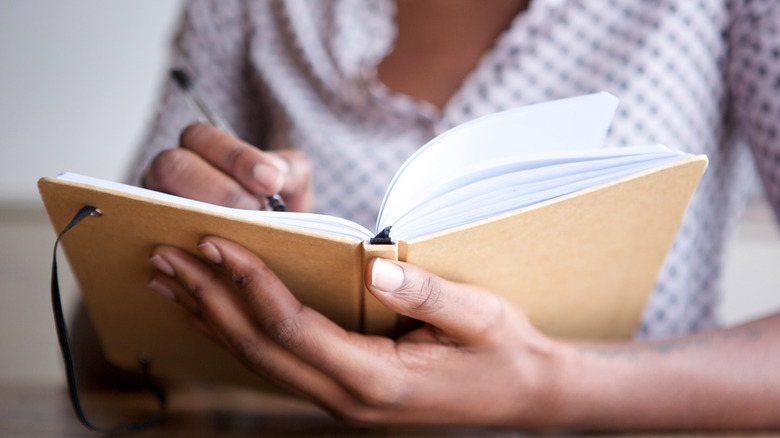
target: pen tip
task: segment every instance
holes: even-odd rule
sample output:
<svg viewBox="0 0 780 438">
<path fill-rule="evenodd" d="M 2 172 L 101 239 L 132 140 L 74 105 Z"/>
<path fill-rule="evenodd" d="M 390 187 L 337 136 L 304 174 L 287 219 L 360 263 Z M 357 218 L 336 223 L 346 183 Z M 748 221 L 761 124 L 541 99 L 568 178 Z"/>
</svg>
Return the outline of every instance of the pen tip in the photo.
<svg viewBox="0 0 780 438">
<path fill-rule="evenodd" d="M 183 69 L 177 68 L 173 68 L 171 71 L 171 76 L 173 79 L 182 90 L 186 90 L 190 89 L 192 84 L 189 76 Z"/>
</svg>

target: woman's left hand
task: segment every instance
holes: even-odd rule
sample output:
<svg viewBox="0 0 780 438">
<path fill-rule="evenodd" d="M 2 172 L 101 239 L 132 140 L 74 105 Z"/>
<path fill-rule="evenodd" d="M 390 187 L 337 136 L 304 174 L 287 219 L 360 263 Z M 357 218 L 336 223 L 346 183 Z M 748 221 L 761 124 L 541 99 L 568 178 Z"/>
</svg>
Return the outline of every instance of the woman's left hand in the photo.
<svg viewBox="0 0 780 438">
<path fill-rule="evenodd" d="M 192 255 L 172 247 L 156 247 L 150 260 L 157 269 L 149 287 L 175 300 L 192 314 L 194 325 L 245 363 L 252 371 L 286 389 L 313 400 L 338 417 L 362 423 L 388 424 L 393 423 L 508 426 L 538 429 L 561 423 L 559 404 L 562 356 L 560 345 L 537 332 L 520 311 L 495 294 L 481 288 L 446 281 L 410 264 L 374 258 L 366 267 L 365 282 L 370 292 L 390 310 L 426 323 L 396 340 L 346 331 L 316 311 L 301 304 L 259 258 L 240 245 L 221 238 L 207 236 L 197 248 L 212 263 L 208 265 Z"/>
</svg>

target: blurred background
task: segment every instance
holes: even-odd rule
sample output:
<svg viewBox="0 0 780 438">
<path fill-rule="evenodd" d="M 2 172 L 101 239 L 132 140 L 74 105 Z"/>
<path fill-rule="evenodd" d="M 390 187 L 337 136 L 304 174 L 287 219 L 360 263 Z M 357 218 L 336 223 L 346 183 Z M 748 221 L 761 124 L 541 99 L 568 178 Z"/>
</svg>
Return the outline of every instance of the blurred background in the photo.
<svg viewBox="0 0 780 438">
<path fill-rule="evenodd" d="M 51 383 L 64 381 L 52 317 L 49 293 L 51 252 L 55 236 L 38 196 L 36 184 L 38 178 L 70 171 L 112 180 L 123 180 L 135 149 L 143 139 L 166 74 L 168 49 L 183 1 L 177 0 L 143 0 L 121 1 L 87 0 L 0 0 L 0 195 L 0 383 Z M 60 268 L 63 293 L 71 292 L 64 302 L 72 305 L 75 286 L 66 264 Z"/>
<path fill-rule="evenodd" d="M 121 181 L 150 121 L 166 73 L 168 46 L 182 6 L 182 0 L 141 0 L 109 2 L 102 0 L 0 0 L 0 213 L 0 383 L 49 384 L 65 383 L 51 313 L 49 290 L 51 252 L 55 237 L 35 188 L 37 179 L 67 171 Z M 758 188 L 728 254 L 724 302 L 722 318 L 729 325 L 780 309 L 780 232 Z M 61 267 L 62 290 L 67 293 L 76 289 L 64 263 Z M 71 309 L 74 297 L 69 293 L 65 302 Z"/>
</svg>

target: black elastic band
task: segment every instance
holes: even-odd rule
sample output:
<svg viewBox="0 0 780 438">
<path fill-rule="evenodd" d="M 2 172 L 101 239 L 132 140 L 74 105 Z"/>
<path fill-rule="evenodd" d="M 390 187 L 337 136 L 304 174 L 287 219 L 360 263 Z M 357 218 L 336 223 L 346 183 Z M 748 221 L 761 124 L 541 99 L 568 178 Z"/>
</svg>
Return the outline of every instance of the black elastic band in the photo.
<svg viewBox="0 0 780 438">
<path fill-rule="evenodd" d="M 97 207 L 87 206 L 79 210 L 68 225 L 64 228 L 55 241 L 52 265 L 51 290 L 52 306 L 59 343 L 65 366 L 66 376 L 69 395 L 72 405 L 77 416 L 83 425 L 92 430 L 105 433 L 116 433 L 142 429 L 157 424 L 165 415 L 166 399 L 164 391 L 153 379 L 149 371 L 151 362 L 148 358 L 144 357 L 139 358 L 143 380 L 150 391 L 155 395 L 159 402 L 159 410 L 143 421 L 127 423 L 108 428 L 96 426 L 87 419 L 81 405 L 73 357 L 69 343 L 69 339 L 62 307 L 57 269 L 57 250 L 59 242 L 64 234 L 88 216 L 97 211 Z"/>
<path fill-rule="evenodd" d="M 389 236 L 391 226 L 388 226 L 381 231 L 374 237 L 370 239 L 369 244 L 393 244 L 392 240 Z"/>
</svg>

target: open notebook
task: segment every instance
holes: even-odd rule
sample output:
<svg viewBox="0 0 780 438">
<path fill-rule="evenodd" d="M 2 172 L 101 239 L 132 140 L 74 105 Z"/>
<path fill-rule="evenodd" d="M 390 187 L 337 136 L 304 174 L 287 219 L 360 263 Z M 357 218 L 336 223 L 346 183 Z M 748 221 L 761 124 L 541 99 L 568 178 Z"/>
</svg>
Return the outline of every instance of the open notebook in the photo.
<svg viewBox="0 0 780 438">
<path fill-rule="evenodd" d="M 692 156 L 660 146 L 601 148 L 604 137 L 617 104 L 616 97 L 601 93 L 524 107 L 480 118 L 445 132 L 421 148 L 398 171 L 387 190 L 374 231 L 340 218 L 313 214 L 233 210 L 125 185 L 69 174 L 39 180 L 39 188 L 55 230 L 60 231 L 79 208 L 90 204 L 102 210 L 102 217 L 87 218 L 61 241 L 82 289 L 84 299 L 109 359 L 122 366 L 134 368 L 140 351 L 154 357 L 156 370 L 220 380 L 236 375 L 251 378 L 232 358 L 187 328 L 185 312 L 145 287 L 152 271 L 147 261 L 152 247 L 163 243 L 193 251 L 203 235 L 218 235 L 237 241 L 256 253 L 303 302 L 349 330 L 389 336 L 403 331 L 405 321 L 378 303 L 363 286 L 363 268 L 373 256 L 411 262 L 450 280 L 480 284 L 502 295 L 525 311 L 533 324 L 549 335 L 588 338 L 627 338 L 633 334 L 664 259 L 707 162 L 705 156 Z"/>
<path fill-rule="evenodd" d="M 601 144 L 618 101 L 612 94 L 600 94 L 535 105 L 490 115 L 447 131 L 419 149 L 397 172 L 388 188 L 381 206 L 376 227 L 373 231 L 339 217 L 311 214 L 238 210 L 191 200 L 132 186 L 71 173 L 61 174 L 56 178 L 93 186 L 268 223 L 291 226 L 305 230 L 364 240 L 371 238 L 387 228 L 389 239 L 408 240 L 485 219 L 686 158 L 691 156 L 660 145 L 602 149 Z M 578 125 L 561 125 L 561 120 L 576 120 Z M 527 138 L 531 134 L 537 138 Z"/>
</svg>

